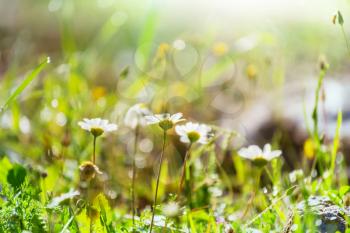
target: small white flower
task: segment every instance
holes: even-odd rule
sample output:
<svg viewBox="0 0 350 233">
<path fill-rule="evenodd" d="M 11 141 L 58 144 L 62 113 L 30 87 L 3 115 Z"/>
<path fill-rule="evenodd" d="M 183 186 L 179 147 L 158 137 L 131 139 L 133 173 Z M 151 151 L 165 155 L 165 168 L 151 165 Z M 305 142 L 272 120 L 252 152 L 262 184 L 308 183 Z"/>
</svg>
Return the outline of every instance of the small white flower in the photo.
<svg viewBox="0 0 350 233">
<path fill-rule="evenodd" d="M 304 173 L 303 174 L 303 170 L 299 169 L 298 169 L 296 170 L 295 170 L 290 173 L 289 174 L 289 178 L 291 183 L 295 183 L 298 179 L 302 178 Z"/>
<path fill-rule="evenodd" d="M 159 124 L 160 127 L 165 131 L 172 128 L 175 124 L 184 120 L 182 117 L 184 115 L 181 113 L 177 113 L 172 115 L 168 113 L 165 113 L 161 114 L 156 114 L 148 116 L 145 116 L 145 117 L 147 124 Z"/>
<path fill-rule="evenodd" d="M 208 126 L 204 124 L 201 124 L 189 122 L 184 125 L 179 125 L 175 127 L 176 134 L 177 133 L 180 137 L 180 141 L 184 143 L 191 143 L 198 142 L 202 144 L 207 144 L 210 136 L 209 134 L 211 130 L 212 129 Z"/>
<path fill-rule="evenodd" d="M 135 106 L 130 107 L 125 116 L 124 121 L 125 125 L 126 125 L 131 128 L 134 129 L 138 126 L 143 126 L 147 124 L 145 117 L 146 116 L 151 114 L 150 110 L 143 104 L 141 103 L 137 104 L 133 105 Z"/>
<path fill-rule="evenodd" d="M 78 125 L 83 129 L 89 131 L 96 137 L 101 135 L 105 132 L 109 132 L 117 130 L 117 128 L 118 128 L 116 124 L 110 123 L 106 120 L 100 118 L 88 119 L 85 118 L 83 121 L 78 122 Z"/>
<path fill-rule="evenodd" d="M 164 205 L 162 211 L 164 215 L 171 218 L 171 217 L 175 217 L 179 214 L 180 208 L 178 204 L 178 203 L 172 201 Z"/>
<path fill-rule="evenodd" d="M 263 166 L 267 164 L 267 162 L 275 158 L 280 156 L 282 152 L 278 150 L 271 151 L 271 146 L 270 144 L 266 144 L 263 149 L 263 150 L 257 146 L 256 145 L 252 145 L 246 148 L 243 148 L 238 151 L 238 155 L 242 157 L 247 159 L 252 160 L 253 163 L 258 166 Z"/>
</svg>

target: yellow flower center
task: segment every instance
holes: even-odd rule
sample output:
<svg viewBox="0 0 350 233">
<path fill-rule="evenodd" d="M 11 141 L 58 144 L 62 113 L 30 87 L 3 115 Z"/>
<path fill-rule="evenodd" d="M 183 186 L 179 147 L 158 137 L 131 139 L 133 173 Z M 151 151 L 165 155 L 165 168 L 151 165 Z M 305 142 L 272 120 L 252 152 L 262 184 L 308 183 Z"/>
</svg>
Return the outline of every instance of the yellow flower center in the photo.
<svg viewBox="0 0 350 233">
<path fill-rule="evenodd" d="M 97 100 L 106 95 L 106 89 L 102 86 L 98 86 L 94 88 L 93 88 L 92 92 L 92 96 L 94 100 Z"/>
<path fill-rule="evenodd" d="M 263 167 L 268 163 L 268 159 L 267 161 L 262 155 L 258 155 L 260 156 L 255 157 L 252 161 L 253 164 L 258 167 Z"/>
<path fill-rule="evenodd" d="M 104 130 L 100 128 L 96 127 L 92 128 L 91 128 L 90 132 L 96 137 L 97 137 L 103 134 Z"/>
<path fill-rule="evenodd" d="M 173 126 L 173 122 L 170 120 L 167 119 L 163 120 L 159 122 L 159 126 L 165 131 L 166 131 L 172 128 Z"/>
<path fill-rule="evenodd" d="M 191 143 L 193 143 L 199 140 L 200 136 L 200 135 L 199 133 L 195 131 L 190 131 L 192 132 L 188 132 L 187 135 L 187 136 Z"/>
</svg>

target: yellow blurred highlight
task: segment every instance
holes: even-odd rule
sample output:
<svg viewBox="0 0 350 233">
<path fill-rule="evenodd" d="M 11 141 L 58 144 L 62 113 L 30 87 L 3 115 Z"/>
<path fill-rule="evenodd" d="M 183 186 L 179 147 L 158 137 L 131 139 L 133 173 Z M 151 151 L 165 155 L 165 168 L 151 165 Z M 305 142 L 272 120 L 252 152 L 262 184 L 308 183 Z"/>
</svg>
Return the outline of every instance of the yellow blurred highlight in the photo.
<svg viewBox="0 0 350 233">
<path fill-rule="evenodd" d="M 250 79 L 252 80 L 256 78 L 258 73 L 258 71 L 255 65 L 251 64 L 249 64 L 246 68 L 246 76 Z"/>
<path fill-rule="evenodd" d="M 172 85 L 171 84 L 170 94 L 172 95 L 181 96 L 185 96 L 188 90 L 188 86 L 183 82 L 177 82 Z"/>
<path fill-rule="evenodd" d="M 303 146 L 304 152 L 304 156 L 308 159 L 310 160 L 314 158 L 315 154 L 315 148 L 313 140 L 310 138 L 308 138 L 304 143 L 304 148 Z"/>
<path fill-rule="evenodd" d="M 170 45 L 167 43 L 161 43 L 158 48 L 156 56 L 158 58 L 164 58 L 169 51 L 170 49 Z"/>
<path fill-rule="evenodd" d="M 107 89 L 102 86 L 97 86 L 93 88 L 92 91 L 92 96 L 94 100 L 97 100 L 105 96 L 107 92 L 106 90 Z"/>
<path fill-rule="evenodd" d="M 335 26 L 337 18 L 337 14 L 334 14 L 332 18 L 332 22 Z"/>
<path fill-rule="evenodd" d="M 227 44 L 223 42 L 216 42 L 213 46 L 212 51 L 215 56 L 220 56 L 225 55 L 228 51 L 229 49 Z"/>
<path fill-rule="evenodd" d="M 181 82 L 179 81 L 174 83 L 167 89 L 167 93 L 162 92 L 159 97 L 160 98 L 155 98 L 153 102 L 153 108 L 155 112 L 162 112 L 166 111 L 169 106 L 168 105 L 168 99 L 175 96 L 181 96 L 185 97 L 188 93 L 189 88 L 188 87 L 184 82 Z M 166 98 L 163 97 L 167 96 L 166 97 Z"/>
</svg>

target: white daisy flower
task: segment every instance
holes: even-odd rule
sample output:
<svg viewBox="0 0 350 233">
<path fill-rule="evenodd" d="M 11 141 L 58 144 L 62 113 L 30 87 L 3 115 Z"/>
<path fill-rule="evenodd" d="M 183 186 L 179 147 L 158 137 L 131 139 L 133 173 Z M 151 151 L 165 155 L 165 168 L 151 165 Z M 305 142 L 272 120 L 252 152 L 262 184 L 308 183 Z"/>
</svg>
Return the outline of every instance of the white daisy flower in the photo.
<svg viewBox="0 0 350 233">
<path fill-rule="evenodd" d="M 178 203 L 172 201 L 168 203 L 163 206 L 162 211 L 164 215 L 171 218 L 171 217 L 175 217 L 179 214 L 180 210 L 180 205 L 179 207 Z"/>
<path fill-rule="evenodd" d="M 134 129 L 138 126 L 143 126 L 147 124 L 145 117 L 146 116 L 151 114 L 151 112 L 144 104 L 140 103 L 138 104 L 133 105 L 135 106 L 130 107 L 125 116 L 124 121 L 125 125 L 126 125 L 131 128 Z"/>
<path fill-rule="evenodd" d="M 275 158 L 280 156 L 282 152 L 280 150 L 276 150 L 272 151 L 271 149 L 271 145 L 270 144 L 266 144 L 263 149 L 263 150 L 257 146 L 256 145 L 252 145 L 246 148 L 243 148 L 238 151 L 238 155 L 242 157 L 247 159 L 252 160 L 253 164 L 261 167 L 262 166 L 266 165 L 269 161 Z"/>
<path fill-rule="evenodd" d="M 304 170 L 298 169 L 296 170 L 295 170 L 290 173 L 289 174 L 289 178 L 291 183 L 295 183 L 298 179 L 302 178 L 304 174 L 303 171 Z"/>
<path fill-rule="evenodd" d="M 202 144 L 207 144 L 209 139 L 210 135 L 211 128 L 205 124 L 201 124 L 189 122 L 184 125 L 179 125 L 175 127 L 176 134 L 177 133 L 180 137 L 180 141 L 184 143 L 191 143 L 198 142 Z"/>
<path fill-rule="evenodd" d="M 110 123 L 106 120 L 100 118 L 88 119 L 86 118 L 82 121 L 78 122 L 78 125 L 83 129 L 89 131 L 96 137 L 100 136 L 101 135 L 105 132 L 109 132 L 117 130 L 118 126 L 116 124 Z"/>
<path fill-rule="evenodd" d="M 172 115 L 168 113 L 165 113 L 161 114 L 156 114 L 148 116 L 145 116 L 145 117 L 147 124 L 157 124 L 165 131 L 172 128 L 175 124 L 184 120 L 186 120 L 182 118 L 183 114 L 181 113 L 177 113 Z"/>
</svg>

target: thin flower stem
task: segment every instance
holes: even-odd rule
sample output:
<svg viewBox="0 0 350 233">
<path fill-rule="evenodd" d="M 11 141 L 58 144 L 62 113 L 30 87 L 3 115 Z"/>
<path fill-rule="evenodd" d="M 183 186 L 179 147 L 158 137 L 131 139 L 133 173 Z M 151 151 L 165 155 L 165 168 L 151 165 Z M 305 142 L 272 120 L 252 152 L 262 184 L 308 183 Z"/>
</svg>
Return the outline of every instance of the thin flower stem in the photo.
<svg viewBox="0 0 350 233">
<path fill-rule="evenodd" d="M 259 189 L 260 183 L 260 179 L 263 169 L 259 168 L 259 170 L 258 170 L 256 179 L 255 188 L 252 194 L 252 197 L 250 199 L 244 212 L 243 211 L 242 219 L 246 216 L 253 203 L 257 193 Z"/>
<path fill-rule="evenodd" d="M 92 233 L 93 233 L 93 220 L 91 214 L 91 209 L 90 209 L 89 217 L 90 222 L 89 227 L 89 232 Z M 90 208 L 92 207 L 91 206 L 89 203 L 89 208 Z"/>
<path fill-rule="evenodd" d="M 282 200 L 289 195 L 291 194 L 289 193 L 294 191 L 299 187 L 296 185 L 294 186 L 293 186 L 284 192 L 284 194 L 277 198 L 273 200 L 271 204 L 256 216 L 251 220 L 248 223 L 244 224 L 244 226 L 245 228 L 249 226 L 253 223 L 258 219 L 261 218 L 262 215 L 268 211 L 280 201 Z"/>
<path fill-rule="evenodd" d="M 131 189 L 132 203 L 132 218 L 133 228 L 133 232 L 135 232 L 135 186 L 136 168 L 135 159 L 137 152 L 137 147 L 139 132 L 139 127 L 137 126 L 135 130 L 134 145 L 134 154 L 132 160 L 132 185 Z"/>
<path fill-rule="evenodd" d="M 95 164 L 96 150 L 96 138 L 98 137 L 94 136 L 93 145 L 93 162 L 92 160 L 93 164 Z"/>
<path fill-rule="evenodd" d="M 178 191 L 178 197 L 179 197 L 182 191 L 182 188 L 185 176 L 187 161 L 189 159 L 191 147 L 192 145 L 192 143 L 190 143 L 188 147 L 185 155 L 184 162 L 183 164 L 181 177 Z"/>
<path fill-rule="evenodd" d="M 168 218 L 166 218 L 165 221 L 164 226 L 162 230 L 162 233 L 166 232 L 167 228 Z"/>
<path fill-rule="evenodd" d="M 346 35 L 343 25 L 341 25 L 341 27 L 342 33 L 346 43 L 347 49 L 347 50 L 350 56 L 350 48 L 347 36 Z"/>
<path fill-rule="evenodd" d="M 273 185 L 274 183 L 274 179 L 272 175 L 266 166 L 264 167 L 266 174 L 267 174 L 269 178 Z"/>
<path fill-rule="evenodd" d="M 158 173 L 157 177 L 156 188 L 155 194 L 153 207 L 152 211 L 152 215 L 150 229 L 149 233 L 153 232 L 152 231 L 154 220 L 155 211 L 157 203 L 158 190 L 160 177 L 162 165 L 163 158 L 165 149 L 166 137 L 166 130 L 164 130 L 163 141 L 162 151 L 161 154 L 159 165 Z"/>
</svg>

